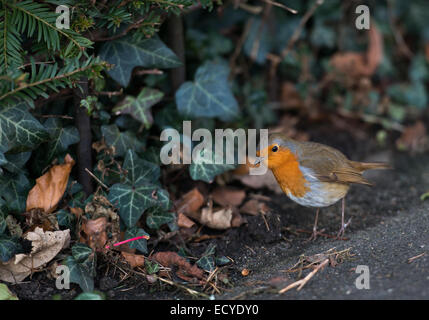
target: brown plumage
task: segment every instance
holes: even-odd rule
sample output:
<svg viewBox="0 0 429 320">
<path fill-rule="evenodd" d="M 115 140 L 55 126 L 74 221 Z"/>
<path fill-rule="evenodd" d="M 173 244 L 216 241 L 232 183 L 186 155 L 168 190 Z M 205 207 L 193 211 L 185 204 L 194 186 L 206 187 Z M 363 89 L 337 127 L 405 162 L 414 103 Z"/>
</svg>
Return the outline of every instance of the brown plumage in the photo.
<svg viewBox="0 0 429 320">
<path fill-rule="evenodd" d="M 341 199 L 343 200 L 342 225 L 339 235 L 344 233 L 344 198 L 348 191 L 350 184 L 359 184 L 371 186 L 372 184 L 361 175 L 364 171 L 372 169 L 386 169 L 391 167 L 386 163 L 367 163 L 349 160 L 345 155 L 336 149 L 322 144 L 311 142 L 301 142 L 291 139 L 280 133 L 270 134 L 268 146 L 265 150 L 260 150 L 260 155 L 264 158 L 264 162 L 273 173 L 283 191 L 293 200 L 301 205 L 319 208 L 331 205 Z M 316 215 L 316 219 L 312 237 L 316 237 L 318 209 Z"/>
</svg>

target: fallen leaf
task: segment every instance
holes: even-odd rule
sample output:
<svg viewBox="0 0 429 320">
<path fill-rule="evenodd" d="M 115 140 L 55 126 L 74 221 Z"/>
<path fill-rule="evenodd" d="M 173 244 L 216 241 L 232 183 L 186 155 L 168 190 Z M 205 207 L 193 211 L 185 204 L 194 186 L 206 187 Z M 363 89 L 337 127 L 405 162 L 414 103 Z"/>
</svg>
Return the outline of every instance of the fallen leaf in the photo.
<svg viewBox="0 0 429 320">
<path fill-rule="evenodd" d="M 182 228 L 190 228 L 195 225 L 195 223 L 182 213 L 179 212 L 177 220 L 177 225 Z"/>
<path fill-rule="evenodd" d="M 375 24 L 368 32 L 368 47 L 366 53 L 346 52 L 333 55 L 330 62 L 332 66 L 337 72 L 352 78 L 368 77 L 372 76 L 381 62 L 383 57 L 383 41 L 382 36 Z"/>
<path fill-rule="evenodd" d="M 204 203 L 204 198 L 197 188 L 195 188 L 190 191 L 184 195 L 182 197 L 176 204 L 177 210 L 178 213 L 182 213 L 186 214 L 196 212 L 199 210 Z"/>
<path fill-rule="evenodd" d="M 245 191 L 232 188 L 228 187 L 217 187 L 211 194 L 214 201 L 215 202 L 224 207 L 229 206 L 238 206 L 242 203 L 246 196 L 246 195 Z"/>
<path fill-rule="evenodd" d="M 36 227 L 40 227 L 45 231 L 52 231 L 59 230 L 58 222 L 56 216 L 54 215 L 49 214 L 44 211 L 40 209 L 33 209 L 28 212 L 26 212 L 23 214 L 26 218 L 25 222 L 28 227 L 29 227 L 29 231 L 33 231 Z"/>
<path fill-rule="evenodd" d="M 245 221 L 238 212 L 234 212 L 233 208 L 225 208 L 214 211 L 211 202 L 208 207 L 203 208 L 200 212 L 191 214 L 189 216 L 206 226 L 213 229 L 223 230 L 228 229 L 232 227 L 237 227 L 244 223 Z"/>
<path fill-rule="evenodd" d="M 282 84 L 281 91 L 281 98 L 282 106 L 286 109 L 296 109 L 301 108 L 305 105 L 303 99 L 300 95 L 296 88 L 295 84 L 289 81 L 287 81 Z"/>
<path fill-rule="evenodd" d="M 185 258 L 180 256 L 175 252 L 168 251 L 166 252 L 158 252 L 154 254 L 151 258 L 156 261 L 163 266 L 171 268 L 176 267 L 179 269 L 176 273 L 181 279 L 191 282 L 195 282 L 196 277 L 199 281 L 204 279 L 204 271 L 195 265 L 191 265 Z"/>
<path fill-rule="evenodd" d="M 107 226 L 108 222 L 106 217 L 100 217 L 96 219 L 92 219 L 88 220 L 87 218 L 83 217 L 82 225 L 80 235 L 81 235 L 80 242 L 85 243 L 90 247 L 95 250 L 101 251 L 106 245 L 108 239 L 107 232 Z"/>
<path fill-rule="evenodd" d="M 244 185 L 254 189 L 268 188 L 269 189 L 277 194 L 282 194 L 283 192 L 280 187 L 277 181 L 271 171 L 272 170 L 267 170 L 266 174 L 260 175 L 233 175 L 234 179 L 238 180 Z"/>
<path fill-rule="evenodd" d="M 261 202 L 255 199 L 252 199 L 248 201 L 240 208 L 240 212 L 246 214 L 253 215 L 255 216 L 260 214 L 261 213 L 266 213 L 269 211 L 269 207 L 263 202 Z"/>
<path fill-rule="evenodd" d="M 16 295 L 15 295 L 10 291 L 6 285 L 7 284 L 0 283 L 0 301 L 13 300 L 19 300 Z"/>
<path fill-rule="evenodd" d="M 80 241 L 88 244 L 92 248 L 99 251 L 103 249 L 108 241 L 112 244 L 118 242 L 121 236 L 120 231 L 120 220 L 118 215 L 114 210 L 108 199 L 100 195 L 94 195 L 94 199 L 85 206 L 85 213 L 91 217 L 91 219 L 87 219 L 86 217 L 82 217 L 82 223 L 80 233 L 81 238 Z"/>
<path fill-rule="evenodd" d="M 69 176 L 72 168 L 75 162 L 68 153 L 64 160 L 64 164 L 56 165 L 52 167 L 49 171 L 42 176 L 36 179 L 36 184 L 30 191 L 27 198 L 26 207 L 26 211 L 30 211 L 31 209 L 38 208 L 42 209 L 46 212 L 49 213 L 53 211 L 62 197 L 66 189 Z"/>
<path fill-rule="evenodd" d="M 69 245 L 70 239 L 70 230 L 58 231 L 53 232 L 49 231 L 44 232 L 43 229 L 38 227 L 33 232 L 29 232 L 23 237 L 32 242 L 32 251 L 28 254 L 18 254 L 6 263 L 0 264 L 0 280 L 8 282 L 15 283 L 22 281 L 36 269 L 51 261 L 61 250 Z"/>
<path fill-rule="evenodd" d="M 400 138 L 397 139 L 396 143 L 398 150 L 409 151 L 412 153 L 417 153 L 426 151 L 429 147 L 429 138 L 427 134 L 426 128 L 422 121 L 417 121 L 414 125 L 406 127 Z"/>
<path fill-rule="evenodd" d="M 134 253 L 121 252 L 122 255 L 132 268 L 134 268 L 138 266 L 143 266 L 144 264 L 145 259 L 143 255 L 133 254 Z"/>
</svg>

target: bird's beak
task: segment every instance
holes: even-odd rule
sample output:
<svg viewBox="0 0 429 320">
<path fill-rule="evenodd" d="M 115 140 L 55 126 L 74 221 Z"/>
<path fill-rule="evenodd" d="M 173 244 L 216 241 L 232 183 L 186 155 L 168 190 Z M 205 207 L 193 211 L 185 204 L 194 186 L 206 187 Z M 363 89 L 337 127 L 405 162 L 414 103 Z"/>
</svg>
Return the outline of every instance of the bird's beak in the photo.
<svg viewBox="0 0 429 320">
<path fill-rule="evenodd" d="M 266 159 L 266 157 L 260 157 L 255 161 L 254 165 L 258 165 Z"/>
</svg>

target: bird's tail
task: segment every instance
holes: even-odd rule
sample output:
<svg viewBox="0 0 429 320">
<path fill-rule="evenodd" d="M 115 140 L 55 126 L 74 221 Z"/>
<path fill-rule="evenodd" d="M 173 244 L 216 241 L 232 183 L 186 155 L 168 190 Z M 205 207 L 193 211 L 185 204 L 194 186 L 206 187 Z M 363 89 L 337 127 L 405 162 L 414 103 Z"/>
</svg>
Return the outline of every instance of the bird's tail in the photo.
<svg viewBox="0 0 429 320">
<path fill-rule="evenodd" d="M 355 161 L 351 161 L 351 165 L 356 169 L 363 172 L 364 171 L 374 169 L 392 169 L 392 167 L 390 164 L 386 163 L 376 162 L 372 163 L 368 163 Z"/>
</svg>

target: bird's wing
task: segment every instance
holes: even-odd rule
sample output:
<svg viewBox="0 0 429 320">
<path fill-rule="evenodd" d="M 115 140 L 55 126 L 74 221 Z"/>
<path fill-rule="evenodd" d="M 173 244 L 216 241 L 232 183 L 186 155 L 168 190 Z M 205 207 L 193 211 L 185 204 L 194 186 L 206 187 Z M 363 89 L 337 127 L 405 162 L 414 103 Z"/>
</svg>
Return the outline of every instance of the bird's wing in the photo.
<svg viewBox="0 0 429 320">
<path fill-rule="evenodd" d="M 311 169 L 313 172 L 313 176 L 320 181 L 326 182 L 349 183 L 354 183 L 368 185 L 373 185 L 362 176 L 361 172 L 352 166 L 346 156 L 339 151 L 331 147 L 323 145 L 317 143 L 307 142 L 297 154 L 299 163 L 302 166 Z"/>
</svg>

